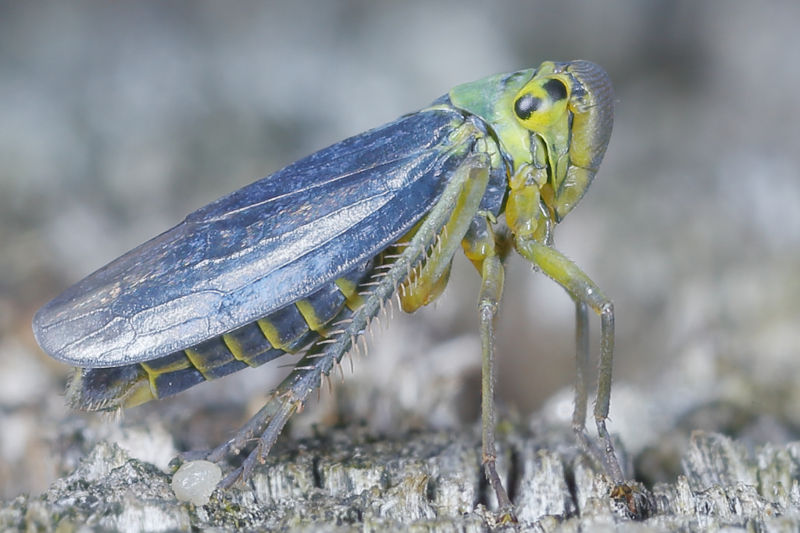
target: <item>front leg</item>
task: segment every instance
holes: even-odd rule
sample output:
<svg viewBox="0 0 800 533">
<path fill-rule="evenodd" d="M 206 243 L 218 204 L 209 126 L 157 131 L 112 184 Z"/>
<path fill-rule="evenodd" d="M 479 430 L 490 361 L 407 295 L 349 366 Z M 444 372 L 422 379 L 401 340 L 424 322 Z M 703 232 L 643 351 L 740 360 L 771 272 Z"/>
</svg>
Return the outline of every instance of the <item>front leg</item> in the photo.
<svg viewBox="0 0 800 533">
<path fill-rule="evenodd" d="M 580 360 L 586 356 L 580 353 L 585 347 L 588 327 L 585 318 L 585 305 L 601 317 L 601 347 L 594 415 L 598 433 L 603 445 L 603 452 L 599 454 L 586 435 L 583 420 L 578 420 L 585 411 L 585 392 L 577 391 L 575 411 L 573 422 L 580 439 L 591 455 L 597 457 L 615 484 L 620 485 L 624 483 L 624 478 L 609 434 L 606 427 L 606 421 L 608 417 L 611 388 L 614 341 L 614 317 L 613 304 L 584 272 L 570 260 L 555 249 L 531 239 L 517 238 L 515 244 L 519 253 L 538 267 L 544 273 L 564 288 L 577 304 L 579 376 L 577 387 L 584 387 Z"/>
</svg>

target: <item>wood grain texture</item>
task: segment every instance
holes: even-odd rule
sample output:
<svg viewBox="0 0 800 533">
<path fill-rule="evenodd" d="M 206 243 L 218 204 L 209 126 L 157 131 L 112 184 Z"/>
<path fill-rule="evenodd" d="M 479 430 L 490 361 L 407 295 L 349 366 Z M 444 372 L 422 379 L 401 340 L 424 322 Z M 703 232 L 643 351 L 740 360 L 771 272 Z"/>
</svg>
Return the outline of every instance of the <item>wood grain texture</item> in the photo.
<svg viewBox="0 0 800 533">
<path fill-rule="evenodd" d="M 536 435 L 524 435 L 518 427 L 506 432 L 499 443 L 501 476 L 505 476 L 520 520 L 516 526 L 501 526 L 495 522 L 493 494 L 483 478 L 479 460 L 480 444 L 478 432 L 417 432 L 387 441 L 353 427 L 326 432 L 326 437 L 297 441 L 292 449 L 273 453 L 245 487 L 215 492 L 207 506 L 199 507 L 177 502 L 169 486 L 170 476 L 151 465 L 131 458 L 117 446 L 101 441 L 73 473 L 56 481 L 41 497 L 21 496 L 0 508 L 0 529 L 74 530 L 85 524 L 93 529 L 117 530 L 266 529 L 289 531 L 483 531 L 496 529 L 546 531 L 694 531 L 701 530 L 796 531 L 800 523 L 800 443 L 750 449 L 725 435 L 694 432 L 681 461 L 681 473 L 671 481 L 648 488 L 634 483 L 640 516 L 634 516 L 624 500 L 611 499 L 609 482 L 576 449 L 570 432 L 558 428 Z"/>
</svg>

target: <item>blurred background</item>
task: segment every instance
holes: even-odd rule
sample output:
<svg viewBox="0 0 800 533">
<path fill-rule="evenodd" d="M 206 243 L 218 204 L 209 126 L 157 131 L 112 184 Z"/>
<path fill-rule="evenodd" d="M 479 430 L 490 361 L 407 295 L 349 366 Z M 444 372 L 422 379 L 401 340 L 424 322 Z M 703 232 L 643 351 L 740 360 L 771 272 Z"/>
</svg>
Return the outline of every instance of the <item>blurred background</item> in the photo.
<svg viewBox="0 0 800 533">
<path fill-rule="evenodd" d="M 29 328 L 34 311 L 62 290 L 124 252 L 179 222 L 187 213 L 324 146 L 422 107 L 455 85 L 495 73 L 537 66 L 543 60 L 589 59 L 605 66 L 614 81 L 617 97 L 615 130 L 606 158 L 590 192 L 556 231 L 556 246 L 574 260 L 616 301 L 617 343 L 610 427 L 633 453 L 645 481 L 671 476 L 669 468 L 646 466 L 674 459 L 692 428 L 717 429 L 758 442 L 796 439 L 800 420 L 800 175 L 799 34 L 800 6 L 797 2 L 658 1 L 450 2 L 242 2 L 232 5 L 212 2 L 0 2 L 0 498 L 40 491 L 74 464 L 74 441 L 111 437 L 163 467 L 177 449 L 215 445 L 241 423 L 289 369 L 278 362 L 195 388 L 176 398 L 127 411 L 122 422 L 72 413 L 62 403 L 68 369 L 40 352 Z M 389 432 L 408 427 L 454 427 L 477 422 L 480 362 L 475 305 L 479 276 L 459 257 L 450 286 L 437 304 L 410 317 L 398 312 L 373 330 L 370 355 L 342 365 L 346 378 L 291 426 L 294 436 L 340 421 L 362 421 L 374 432 Z M 573 307 L 562 291 L 515 256 L 508 262 L 506 295 L 498 323 L 499 398 L 505 417 L 562 422 L 569 419 L 574 372 Z M 673 453 L 656 451 L 663 442 L 675 442 Z M 593 317 L 595 356 L 599 321 Z"/>
</svg>

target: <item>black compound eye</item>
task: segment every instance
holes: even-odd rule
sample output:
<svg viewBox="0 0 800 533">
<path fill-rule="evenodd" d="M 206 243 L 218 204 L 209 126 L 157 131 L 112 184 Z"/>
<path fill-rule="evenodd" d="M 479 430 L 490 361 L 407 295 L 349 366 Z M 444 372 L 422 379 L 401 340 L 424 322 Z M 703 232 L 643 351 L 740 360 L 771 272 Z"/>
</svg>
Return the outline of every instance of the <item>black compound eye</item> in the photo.
<svg viewBox="0 0 800 533">
<path fill-rule="evenodd" d="M 515 101 L 514 108 L 516 115 L 522 120 L 528 119 L 531 115 L 534 112 L 538 109 L 541 103 L 540 99 L 535 97 L 530 94 L 524 94 Z"/>
<path fill-rule="evenodd" d="M 565 99 L 567 96 L 567 90 L 564 84 L 560 80 L 553 78 L 544 83 L 542 87 L 544 88 L 551 100 L 556 101 Z"/>
</svg>

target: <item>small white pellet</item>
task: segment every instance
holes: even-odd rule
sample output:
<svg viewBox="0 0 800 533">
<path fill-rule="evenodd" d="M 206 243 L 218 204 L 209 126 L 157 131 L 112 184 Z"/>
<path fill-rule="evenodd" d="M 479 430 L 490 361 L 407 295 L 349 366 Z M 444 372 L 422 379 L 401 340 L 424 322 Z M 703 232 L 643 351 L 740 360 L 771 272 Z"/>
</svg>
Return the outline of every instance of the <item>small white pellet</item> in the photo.
<svg viewBox="0 0 800 533">
<path fill-rule="evenodd" d="M 171 486 L 178 500 L 190 502 L 198 506 L 205 505 L 209 500 L 212 493 L 221 479 L 222 475 L 220 467 L 214 463 L 203 460 L 185 462 L 173 475 Z"/>
</svg>

